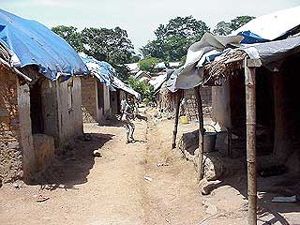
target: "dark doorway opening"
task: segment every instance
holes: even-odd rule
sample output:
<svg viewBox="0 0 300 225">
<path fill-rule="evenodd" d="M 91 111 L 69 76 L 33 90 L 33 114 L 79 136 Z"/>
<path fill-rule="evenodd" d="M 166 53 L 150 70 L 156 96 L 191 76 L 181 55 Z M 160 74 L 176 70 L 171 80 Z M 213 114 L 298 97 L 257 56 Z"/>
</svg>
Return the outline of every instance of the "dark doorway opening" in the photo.
<svg viewBox="0 0 300 225">
<path fill-rule="evenodd" d="M 30 113 L 31 119 L 32 133 L 35 134 L 40 133 L 44 133 L 45 126 L 44 125 L 43 110 L 42 97 L 41 93 L 42 91 L 41 87 L 42 81 L 40 80 L 36 81 L 31 87 L 30 92 Z"/>
<path fill-rule="evenodd" d="M 98 102 L 98 108 L 101 112 L 103 115 L 104 111 L 104 89 L 103 84 L 97 81 L 97 86 Z"/>
</svg>

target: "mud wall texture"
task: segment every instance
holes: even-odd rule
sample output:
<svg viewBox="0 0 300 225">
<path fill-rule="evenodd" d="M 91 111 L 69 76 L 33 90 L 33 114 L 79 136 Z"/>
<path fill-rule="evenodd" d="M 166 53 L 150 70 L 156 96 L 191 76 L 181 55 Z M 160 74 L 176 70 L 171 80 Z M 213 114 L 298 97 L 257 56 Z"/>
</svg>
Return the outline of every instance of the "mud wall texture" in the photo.
<svg viewBox="0 0 300 225">
<path fill-rule="evenodd" d="M 86 123 L 93 123 L 97 122 L 97 91 L 97 84 L 95 78 L 91 77 L 86 77 L 88 78 L 83 77 L 85 78 L 81 78 L 82 98 L 82 102 L 83 122 Z"/>
<path fill-rule="evenodd" d="M 18 81 L 18 98 L 19 120 L 20 143 L 23 159 L 22 164 L 23 168 L 24 180 L 29 181 L 32 176 L 36 171 L 36 159 L 34 151 L 33 141 L 32 134 L 32 130 L 30 112 L 30 90 L 28 85 L 27 84 L 21 85 L 20 86 Z"/>
<path fill-rule="evenodd" d="M 223 86 L 217 87 L 213 87 L 212 90 L 212 116 L 213 120 L 219 122 L 221 126 L 229 128 L 231 128 L 231 117 L 230 96 L 230 86 L 229 81 L 226 81 Z"/>
<path fill-rule="evenodd" d="M 180 115 L 184 115 L 188 116 L 190 120 L 193 120 L 198 119 L 197 102 L 194 91 L 194 89 L 190 89 L 188 90 L 184 90 L 184 100 L 180 108 Z M 163 85 L 160 91 L 156 96 L 156 100 L 160 110 L 164 112 L 171 113 L 175 113 L 176 105 L 176 93 L 171 92 Z M 203 111 L 206 116 L 206 114 L 210 115 L 212 103 L 212 88 L 210 87 L 202 87 L 200 88 L 201 98 L 202 96 Z"/>
<path fill-rule="evenodd" d="M 184 90 L 184 96 L 185 102 L 183 105 L 181 114 L 184 114 L 188 116 L 190 120 L 193 120 L 198 119 L 197 101 L 195 96 L 194 89 Z M 202 101 L 203 111 L 204 115 L 209 116 L 210 116 L 212 103 L 212 87 L 201 87 L 200 90 Z"/>
<path fill-rule="evenodd" d="M 111 114 L 111 110 L 110 95 L 110 91 L 108 86 L 104 85 L 103 84 L 104 96 L 104 100 L 103 98 L 104 104 L 104 114 L 105 118 Z"/>
<path fill-rule="evenodd" d="M 59 134 L 58 119 L 58 115 L 57 92 L 55 83 L 49 80 L 46 79 L 42 81 L 41 87 L 42 107 L 42 112 L 44 124 L 44 129 L 43 133 L 53 137 L 56 141 L 57 145 L 59 144 Z"/>
<path fill-rule="evenodd" d="M 19 130 L 19 119 L 18 102 L 17 83 L 17 79 L 15 75 L 4 68 L 0 66 L 0 179 L 5 182 L 16 177 L 22 170 L 22 157 L 19 140 L 20 135 Z"/>
<path fill-rule="evenodd" d="M 58 119 L 59 141 L 59 145 L 62 146 L 72 141 L 74 138 L 83 134 L 83 125 L 82 110 L 81 108 L 82 104 L 81 93 L 81 79 L 78 77 L 73 77 L 66 81 L 62 82 L 56 80 L 57 92 L 57 97 Z"/>
<path fill-rule="evenodd" d="M 20 84 L 18 77 L 11 71 L 3 67 L 0 67 L 0 178 L 4 183 L 18 179 L 27 179 L 35 172 L 35 156 L 33 150 L 33 144 L 31 130 L 30 107 L 30 101 L 29 88 L 27 84 Z"/>
</svg>

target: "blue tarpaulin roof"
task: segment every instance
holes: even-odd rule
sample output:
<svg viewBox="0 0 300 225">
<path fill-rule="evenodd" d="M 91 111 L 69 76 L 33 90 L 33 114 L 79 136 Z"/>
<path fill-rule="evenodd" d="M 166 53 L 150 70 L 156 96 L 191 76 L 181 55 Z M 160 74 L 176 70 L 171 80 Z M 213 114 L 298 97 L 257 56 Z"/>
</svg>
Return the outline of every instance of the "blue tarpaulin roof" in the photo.
<svg viewBox="0 0 300 225">
<path fill-rule="evenodd" d="M 237 34 L 240 35 L 244 37 L 244 39 L 240 42 L 243 44 L 247 44 L 260 43 L 270 41 L 268 40 L 263 38 L 258 35 L 253 33 L 250 31 L 244 31 Z"/>
<path fill-rule="evenodd" d="M 141 95 L 137 92 L 133 90 L 130 86 L 126 84 L 116 77 L 118 75 L 117 74 L 114 68 L 108 63 L 103 61 L 99 61 L 94 58 L 83 53 L 79 53 L 82 59 L 87 66 L 93 76 L 94 75 L 101 82 L 108 86 L 113 90 L 117 89 L 121 89 L 126 92 L 133 95 L 138 99 L 140 99 Z"/>
<path fill-rule="evenodd" d="M 115 69 L 108 63 L 103 61 L 99 61 L 94 58 L 83 53 L 80 53 L 81 58 L 93 75 L 95 75 L 99 80 L 101 82 L 108 86 L 110 86 L 111 82 L 111 77 L 114 76 L 115 72 Z"/>
<path fill-rule="evenodd" d="M 56 80 L 60 74 L 69 75 L 81 75 L 88 74 L 89 72 L 86 66 L 74 49 L 63 39 L 61 38 L 45 26 L 35 21 L 24 19 L 0 9 L 0 43 L 6 47 L 11 52 L 13 60 L 10 63 L 13 67 L 20 68 L 30 65 L 37 65 L 41 73 L 51 80 Z"/>
</svg>

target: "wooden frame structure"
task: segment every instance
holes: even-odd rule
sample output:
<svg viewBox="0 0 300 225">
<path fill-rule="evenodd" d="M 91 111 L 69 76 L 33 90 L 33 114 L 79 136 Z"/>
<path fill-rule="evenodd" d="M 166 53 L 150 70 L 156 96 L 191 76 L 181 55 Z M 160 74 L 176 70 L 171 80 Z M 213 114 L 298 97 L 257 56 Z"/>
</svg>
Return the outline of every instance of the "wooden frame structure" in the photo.
<svg viewBox="0 0 300 225">
<path fill-rule="evenodd" d="M 247 138 L 246 142 L 247 160 L 247 184 L 248 190 L 247 194 L 248 196 L 248 215 L 247 219 L 248 225 L 257 225 L 257 188 L 256 165 L 256 81 L 256 68 L 261 67 L 262 64 L 260 60 L 255 59 L 251 59 L 245 58 L 243 63 L 245 80 L 246 112 L 246 130 Z M 202 100 L 200 90 L 200 85 L 194 88 L 196 98 L 198 103 L 199 125 L 199 144 L 198 167 L 198 174 L 197 176 L 199 181 L 203 179 L 204 173 L 203 159 L 204 153 L 204 136 L 205 132 L 204 127 L 203 117 Z M 176 148 L 176 138 L 178 129 L 179 113 L 180 104 L 182 99 L 182 90 L 179 90 L 177 94 L 177 100 L 175 117 L 175 121 L 173 133 L 172 149 Z"/>
</svg>

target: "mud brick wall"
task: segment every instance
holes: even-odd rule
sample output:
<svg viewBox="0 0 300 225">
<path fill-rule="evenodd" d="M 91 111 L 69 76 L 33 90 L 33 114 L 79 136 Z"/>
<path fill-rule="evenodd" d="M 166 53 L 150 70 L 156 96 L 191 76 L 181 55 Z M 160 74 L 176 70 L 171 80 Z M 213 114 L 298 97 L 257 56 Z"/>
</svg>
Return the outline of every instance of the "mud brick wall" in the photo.
<svg viewBox="0 0 300 225">
<path fill-rule="evenodd" d="M 82 99 L 83 122 L 86 123 L 95 123 L 97 119 L 97 99 L 96 86 L 96 82 L 95 78 L 91 77 L 86 77 L 88 78 L 83 78 L 81 79 Z"/>
<path fill-rule="evenodd" d="M 19 140 L 20 135 L 19 130 L 18 97 L 17 77 L 11 72 L 0 65 L 0 177 L 4 182 L 12 180 L 16 178 L 21 175 L 22 169 L 22 155 Z"/>
<path fill-rule="evenodd" d="M 175 113 L 176 105 L 176 93 L 173 93 L 168 90 L 165 86 L 166 85 L 163 85 L 160 90 L 158 94 L 156 95 L 156 99 L 159 109 L 164 112 L 169 113 Z"/>
<path fill-rule="evenodd" d="M 60 145 L 63 146 L 67 143 L 72 142 L 73 139 L 83 134 L 83 126 L 82 109 L 81 111 L 82 103 L 81 80 L 79 77 L 74 77 L 64 82 L 56 81 L 57 92 L 58 112 L 58 117 L 59 137 Z"/>
<path fill-rule="evenodd" d="M 183 112 L 180 113 L 188 116 L 190 120 L 194 120 L 198 119 L 197 102 L 194 92 L 194 89 L 188 89 L 190 90 L 185 90 L 184 93 L 185 103 L 183 107 Z M 201 87 L 200 90 L 202 100 L 203 112 L 205 116 L 210 116 L 212 103 L 212 88 L 210 87 Z"/>
<path fill-rule="evenodd" d="M 206 86 L 208 87 L 201 87 L 200 90 L 201 95 L 202 99 L 202 103 L 204 107 L 211 107 L 212 105 L 212 87 Z"/>
</svg>

